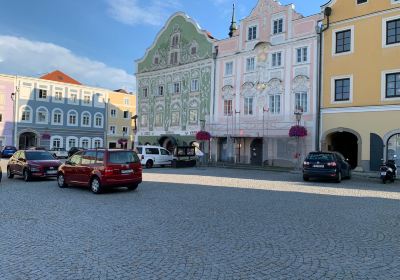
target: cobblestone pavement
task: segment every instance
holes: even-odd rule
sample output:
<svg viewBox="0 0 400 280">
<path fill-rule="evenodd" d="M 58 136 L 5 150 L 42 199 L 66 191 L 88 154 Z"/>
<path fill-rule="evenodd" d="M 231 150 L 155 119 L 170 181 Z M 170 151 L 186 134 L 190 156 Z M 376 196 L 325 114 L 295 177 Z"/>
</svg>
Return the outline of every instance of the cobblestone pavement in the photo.
<svg viewBox="0 0 400 280">
<path fill-rule="evenodd" d="M 135 193 L 122 189 L 109 191 L 101 195 L 93 195 L 89 190 L 81 188 L 59 189 L 53 179 L 26 183 L 18 177 L 11 180 L 4 178 L 0 185 L 0 279 L 369 279 L 400 279 L 400 183 L 381 185 L 378 180 L 357 178 L 340 184 L 325 182 L 302 182 L 299 174 L 211 168 L 176 169 L 158 168 L 145 171 L 144 182 Z"/>
</svg>

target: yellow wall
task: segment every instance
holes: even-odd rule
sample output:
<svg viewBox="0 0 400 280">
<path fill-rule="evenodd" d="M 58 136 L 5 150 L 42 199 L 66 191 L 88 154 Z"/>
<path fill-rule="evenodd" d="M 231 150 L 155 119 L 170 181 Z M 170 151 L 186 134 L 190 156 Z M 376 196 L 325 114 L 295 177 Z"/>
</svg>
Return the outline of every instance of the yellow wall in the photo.
<svg viewBox="0 0 400 280">
<path fill-rule="evenodd" d="M 399 104 L 400 101 L 381 101 L 381 79 L 382 71 L 391 70 L 400 68 L 400 47 L 396 47 L 382 48 L 382 19 L 395 16 L 400 16 L 400 5 L 396 5 L 390 4 L 390 0 L 369 0 L 367 4 L 357 6 L 354 0 L 337 0 L 332 7 L 331 25 L 329 29 L 324 32 L 323 65 L 323 108 L 378 105 L 391 104 Z M 331 77 L 342 75 L 353 75 L 353 102 L 344 104 L 331 104 Z M 336 56 L 332 56 L 332 44 L 333 30 L 353 26 L 354 26 L 354 53 Z M 382 14 L 380 12 L 389 9 L 395 9 L 390 12 Z M 364 17 L 357 17 L 367 14 L 375 13 Z M 344 19 L 350 19 L 344 22 L 338 22 Z"/>
</svg>

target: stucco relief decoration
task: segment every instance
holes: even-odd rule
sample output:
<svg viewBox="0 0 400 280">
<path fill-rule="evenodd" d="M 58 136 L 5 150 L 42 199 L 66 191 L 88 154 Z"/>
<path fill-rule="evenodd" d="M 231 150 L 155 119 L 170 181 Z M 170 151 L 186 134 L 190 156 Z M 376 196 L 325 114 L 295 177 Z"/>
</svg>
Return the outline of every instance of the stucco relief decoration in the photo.
<svg viewBox="0 0 400 280">
<path fill-rule="evenodd" d="M 284 90 L 283 85 L 281 80 L 277 79 L 272 79 L 268 82 L 267 87 L 267 93 L 270 94 L 281 94 Z"/>
<path fill-rule="evenodd" d="M 199 101 L 197 100 L 191 100 L 189 104 L 189 107 L 192 108 L 197 108 L 199 105 Z"/>
<path fill-rule="evenodd" d="M 222 95 L 223 99 L 228 100 L 233 99 L 234 93 L 234 89 L 232 85 L 225 85 L 222 89 Z"/>
<path fill-rule="evenodd" d="M 245 96 L 246 97 L 254 96 L 255 95 L 254 88 L 254 83 L 252 82 L 245 82 L 241 87 L 241 95 Z"/>
<path fill-rule="evenodd" d="M 300 76 L 295 77 L 293 81 L 293 93 L 303 91 L 303 92 L 307 92 L 309 90 L 310 86 L 310 81 L 308 77 L 303 75 L 298 75 Z"/>
</svg>

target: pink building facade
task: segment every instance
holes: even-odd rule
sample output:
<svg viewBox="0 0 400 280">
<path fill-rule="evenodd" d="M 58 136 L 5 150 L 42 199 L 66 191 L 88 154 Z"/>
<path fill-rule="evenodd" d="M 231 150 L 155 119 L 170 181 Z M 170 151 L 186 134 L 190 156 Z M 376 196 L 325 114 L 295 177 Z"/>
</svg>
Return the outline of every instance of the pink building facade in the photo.
<svg viewBox="0 0 400 280">
<path fill-rule="evenodd" d="M 11 76 L 4 75 L 0 75 L 0 146 L 10 145 L 14 145 L 14 141 L 13 132 L 14 128 L 13 111 L 14 113 L 13 106 L 14 102 L 13 101 L 14 95 L 12 95 L 15 91 L 15 77 Z"/>
<path fill-rule="evenodd" d="M 316 26 L 321 18 L 320 14 L 306 17 L 296 12 L 293 5 L 283 5 L 273 0 L 260 0 L 249 16 L 243 19 L 230 38 L 216 42 L 215 46 L 218 50 L 215 91 L 211 106 L 211 116 L 208 127 L 213 137 L 211 150 L 214 160 L 239 163 L 261 165 L 296 166 L 305 154 L 314 149 L 317 83 L 317 39 Z M 289 137 L 290 128 L 297 124 L 307 127 L 308 135 L 301 138 Z"/>
</svg>

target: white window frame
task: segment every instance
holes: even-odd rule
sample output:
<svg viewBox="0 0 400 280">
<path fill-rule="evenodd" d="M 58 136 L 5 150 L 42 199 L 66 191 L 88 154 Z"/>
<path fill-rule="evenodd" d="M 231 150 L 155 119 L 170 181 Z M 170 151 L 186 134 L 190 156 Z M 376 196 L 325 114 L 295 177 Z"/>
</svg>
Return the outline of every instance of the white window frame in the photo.
<svg viewBox="0 0 400 280">
<path fill-rule="evenodd" d="M 254 97 L 250 96 L 249 97 L 245 97 L 243 101 L 244 106 L 244 110 L 243 111 L 245 116 L 253 116 L 254 114 Z M 248 105 L 250 104 L 246 102 L 246 100 L 250 100 L 251 98 L 251 106 Z"/>
<path fill-rule="evenodd" d="M 20 115 L 19 120 L 21 123 L 32 123 L 33 121 L 33 112 L 32 107 L 31 107 L 28 105 L 25 105 L 21 106 L 19 111 Z M 25 109 L 28 109 L 29 111 L 29 120 L 22 120 L 23 113 Z"/>
<path fill-rule="evenodd" d="M 73 136 L 70 136 L 66 137 L 66 150 L 68 151 L 73 147 L 78 147 L 79 145 L 79 141 L 78 137 Z M 70 143 L 69 143 L 71 139 L 75 140 L 75 144 L 74 146 L 70 146 Z"/>
<path fill-rule="evenodd" d="M 352 74 L 350 75 L 344 75 L 331 77 L 331 104 L 349 104 L 353 103 L 353 76 Z M 350 87 L 349 100 L 345 101 L 335 101 L 335 81 L 342 79 L 350 79 Z"/>
<path fill-rule="evenodd" d="M 40 86 L 35 90 L 37 90 L 37 94 L 36 99 L 37 101 L 48 102 L 49 100 L 49 96 L 50 92 L 47 86 L 45 87 L 40 87 Z M 40 97 L 40 93 L 41 89 L 42 91 L 46 91 L 46 98 L 40 98 L 39 95 Z"/>
<path fill-rule="evenodd" d="M 257 24 L 253 24 L 253 25 L 248 26 L 247 31 L 247 41 L 252 41 L 257 40 L 258 36 L 258 26 Z M 252 34 L 251 38 L 249 38 L 250 34 L 250 28 L 252 30 L 255 28 L 255 37 L 253 37 L 253 30 L 252 32 L 251 34 Z"/>
<path fill-rule="evenodd" d="M 158 88 L 158 96 L 162 96 L 161 97 L 165 95 L 165 86 L 163 85 L 159 85 Z M 127 105 L 126 103 L 125 105 Z"/>
<path fill-rule="evenodd" d="M 68 95 L 69 95 L 68 98 L 68 104 L 73 105 L 79 105 L 80 96 L 79 92 L 75 91 L 70 91 Z M 73 101 L 72 96 L 75 95 L 76 95 L 76 101 Z"/>
<path fill-rule="evenodd" d="M 52 111 L 51 116 L 51 125 L 62 126 L 63 124 L 63 117 L 64 113 L 62 109 L 58 108 L 54 108 Z M 60 116 L 60 123 L 56 122 L 55 121 L 54 115 L 56 111 L 59 111 L 61 113 Z"/>
<path fill-rule="evenodd" d="M 285 17 L 281 16 L 282 17 L 276 17 L 272 19 L 271 20 L 271 35 L 274 36 L 279 35 L 285 33 Z M 279 32 L 279 29 L 278 32 L 276 33 L 274 32 L 274 28 L 275 22 L 280 22 L 278 21 L 282 20 L 282 31 Z M 279 28 L 279 24 L 278 27 Z"/>
<path fill-rule="evenodd" d="M 180 94 L 182 90 L 181 88 L 181 84 L 180 82 L 177 82 L 173 83 L 173 94 Z"/>
<path fill-rule="evenodd" d="M 192 79 L 191 82 L 191 92 L 198 92 L 199 90 L 199 79 Z"/>
<path fill-rule="evenodd" d="M 299 65 L 304 64 L 306 64 L 310 62 L 310 47 L 308 46 L 303 46 L 299 47 L 296 47 L 295 50 L 294 54 L 295 58 L 295 64 Z M 298 53 L 299 49 L 301 53 L 301 60 L 299 63 L 298 58 Z M 304 49 L 306 49 L 306 60 L 304 60 Z"/>
<path fill-rule="evenodd" d="M 340 28 L 332 30 L 332 56 L 341 56 L 353 54 L 355 49 L 355 30 L 354 25 L 350 26 L 347 26 Z M 350 51 L 340 53 L 336 53 L 336 39 L 337 41 L 336 34 L 338 33 L 346 30 L 350 30 L 351 34 L 351 42 Z"/>
<path fill-rule="evenodd" d="M 96 128 L 103 128 L 104 126 L 104 117 L 102 113 L 96 112 L 98 113 L 95 113 L 94 117 L 94 121 L 93 126 Z M 100 116 L 101 120 L 101 125 L 97 125 L 97 117 Z"/>
<path fill-rule="evenodd" d="M 232 61 L 228 61 L 224 63 L 224 77 L 226 77 L 233 76 L 234 70 L 234 62 Z M 232 65 L 231 68 L 231 73 L 228 73 L 227 70 L 229 69 L 228 66 L 228 65 Z"/>
<path fill-rule="evenodd" d="M 223 112 L 224 116 L 229 116 L 233 115 L 233 99 L 225 99 L 223 105 Z M 229 105 L 229 100 L 230 102 L 230 106 L 226 106 Z M 230 110 L 227 109 L 231 108 L 230 109 Z"/>
<path fill-rule="evenodd" d="M 130 103 L 129 100 L 130 102 L 129 98 L 124 98 L 124 104 L 126 105 L 130 105 Z"/>
<path fill-rule="evenodd" d="M 385 18 L 382 19 L 382 46 L 383 48 L 387 48 L 400 47 L 400 43 L 392 44 L 386 44 L 387 30 L 387 22 L 389 21 L 396 20 L 400 19 L 400 16 L 398 15 L 396 16 Z M 400 1 L 397 3 L 400 4 Z"/>
<path fill-rule="evenodd" d="M 59 140 L 60 142 L 60 147 L 56 147 L 58 148 L 62 148 L 64 147 L 63 143 L 64 145 L 63 141 L 63 137 L 58 135 L 53 135 L 55 136 L 51 136 L 50 141 L 50 149 L 54 148 L 53 141 L 55 140 Z"/>
<path fill-rule="evenodd" d="M 79 120 L 78 122 L 79 118 L 79 115 L 77 111 L 75 110 L 69 110 L 67 114 L 67 126 L 71 126 L 75 127 L 78 126 Z M 71 113 L 75 113 L 76 118 L 75 119 L 75 124 L 71 124 L 70 121 L 70 116 L 73 114 Z"/>
<path fill-rule="evenodd" d="M 282 108 L 283 101 L 282 94 L 272 94 L 268 96 L 269 112 L 273 115 L 280 115 L 282 112 L 283 111 Z M 276 110 L 277 106 L 277 97 L 279 97 L 279 111 Z M 271 104 L 271 97 L 274 97 L 273 104 Z"/>
<path fill-rule="evenodd" d="M 294 109 L 295 111 L 299 109 L 296 105 L 297 105 L 297 95 L 300 95 L 300 106 L 302 103 L 302 97 L 303 93 L 305 96 L 306 108 L 305 110 L 303 106 L 302 108 L 302 112 L 305 113 L 309 112 L 310 103 L 309 102 L 309 93 L 306 91 L 296 91 L 294 94 Z"/>
<path fill-rule="evenodd" d="M 129 127 L 127 126 L 122 126 L 121 130 L 122 134 L 127 136 L 129 135 Z M 124 128 L 126 128 L 125 134 L 124 133 Z"/>
<path fill-rule="evenodd" d="M 282 67 L 283 63 L 283 52 L 281 51 L 277 51 L 272 53 L 271 54 L 271 67 L 273 68 L 277 68 Z M 276 62 L 278 62 L 278 56 L 280 53 L 280 64 L 273 65 L 275 64 L 273 63 L 274 59 L 273 60 L 274 54 L 276 58 Z"/>
<path fill-rule="evenodd" d="M 115 118 L 117 118 L 117 109 L 114 109 L 114 108 L 110 110 L 110 117 Z M 114 110 L 115 114 L 113 115 L 112 111 L 113 112 Z"/>
<path fill-rule="evenodd" d="M 400 97 L 387 98 L 386 95 L 386 75 L 389 74 L 400 73 L 400 69 L 392 69 L 390 70 L 386 70 L 381 72 L 381 101 L 399 101 L 400 99 Z"/>
<path fill-rule="evenodd" d="M 88 147 L 86 148 L 90 149 L 91 147 L 91 138 L 87 137 L 81 137 L 79 140 L 79 147 L 85 148 L 83 145 L 83 143 L 85 140 L 88 141 Z"/>
<path fill-rule="evenodd" d="M 52 100 L 53 103 L 64 103 L 64 92 L 63 90 L 55 89 L 54 88 L 54 92 Z M 61 94 L 61 98 L 59 101 L 57 98 L 57 94 L 59 93 Z"/>
<path fill-rule="evenodd" d="M 255 57 L 247 57 L 246 60 L 246 68 L 245 68 L 247 73 L 254 72 L 256 68 L 256 61 Z M 252 65 L 252 68 L 250 70 L 249 65 Z M 252 64 L 251 63 L 252 60 Z"/>
<path fill-rule="evenodd" d="M 108 134 L 111 135 L 116 135 L 116 126 L 114 125 L 110 125 L 109 127 Z M 110 129 L 113 128 L 115 129 Z"/>
<path fill-rule="evenodd" d="M 83 96 L 81 105 L 84 106 L 88 107 L 92 107 L 93 101 L 92 95 L 87 93 L 84 93 Z M 85 98 L 88 97 L 89 97 L 89 103 L 85 103 Z"/>
<path fill-rule="evenodd" d="M 36 109 L 36 123 L 39 124 L 48 124 L 49 122 L 49 112 L 47 108 L 43 106 L 41 106 Z M 40 110 L 44 110 L 46 113 L 45 121 L 39 121 L 39 112 Z"/>
<path fill-rule="evenodd" d="M 94 137 L 96 138 L 92 138 L 92 144 L 91 142 L 92 148 L 101 148 L 102 148 L 104 144 L 103 143 L 103 139 L 99 137 Z M 97 141 L 101 144 L 97 147 L 96 147 L 96 143 Z"/>
<path fill-rule="evenodd" d="M 91 117 L 91 113 L 87 111 L 85 111 L 81 113 L 81 127 L 91 127 L 91 122 L 92 118 Z M 88 125 L 84 125 L 84 119 L 85 115 L 88 115 L 89 116 Z"/>
</svg>

